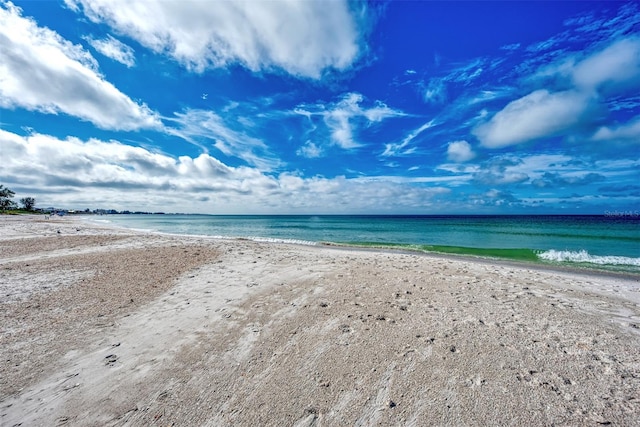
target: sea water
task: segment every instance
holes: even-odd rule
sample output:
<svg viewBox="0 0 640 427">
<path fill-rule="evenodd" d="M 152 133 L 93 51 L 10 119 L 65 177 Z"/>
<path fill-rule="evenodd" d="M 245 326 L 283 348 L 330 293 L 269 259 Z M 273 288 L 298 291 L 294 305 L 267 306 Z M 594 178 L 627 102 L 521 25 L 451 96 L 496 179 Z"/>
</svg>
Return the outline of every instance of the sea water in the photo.
<svg viewBox="0 0 640 427">
<path fill-rule="evenodd" d="M 640 216 L 625 215 L 607 216 L 384 216 L 358 215 L 296 215 L 240 216 L 155 214 L 151 215 L 106 215 L 89 219 L 111 222 L 119 226 L 165 233 L 197 235 L 221 238 L 242 238 L 260 241 L 287 242 L 312 245 L 326 243 L 355 246 L 389 248 L 497 258 L 605 269 L 640 274 Z"/>
</svg>

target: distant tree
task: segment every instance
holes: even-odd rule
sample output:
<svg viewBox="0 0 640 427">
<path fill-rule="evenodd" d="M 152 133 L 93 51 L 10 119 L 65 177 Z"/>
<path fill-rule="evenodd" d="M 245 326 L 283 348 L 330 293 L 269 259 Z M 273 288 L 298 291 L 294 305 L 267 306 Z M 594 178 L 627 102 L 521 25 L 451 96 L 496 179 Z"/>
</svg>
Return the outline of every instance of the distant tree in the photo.
<svg viewBox="0 0 640 427">
<path fill-rule="evenodd" d="M 6 187 L 0 184 L 0 210 L 4 211 L 11 208 L 15 207 L 15 203 L 11 199 L 14 197 L 15 193 Z"/>
<path fill-rule="evenodd" d="M 23 205 L 24 209 L 29 211 L 33 210 L 34 207 L 36 202 L 35 198 L 31 197 L 26 197 L 21 199 L 20 198 L 20 203 Z"/>
</svg>

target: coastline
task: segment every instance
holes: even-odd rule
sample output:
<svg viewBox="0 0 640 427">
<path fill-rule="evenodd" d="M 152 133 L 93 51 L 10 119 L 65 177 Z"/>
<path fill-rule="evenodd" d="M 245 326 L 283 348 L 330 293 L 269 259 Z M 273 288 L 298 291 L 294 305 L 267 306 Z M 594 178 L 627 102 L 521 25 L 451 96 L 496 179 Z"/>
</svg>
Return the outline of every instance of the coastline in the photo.
<svg viewBox="0 0 640 427">
<path fill-rule="evenodd" d="M 499 216 L 366 216 L 359 215 L 307 217 L 303 215 L 265 216 L 218 216 L 181 214 L 165 219 L 165 215 L 130 215 L 110 217 L 103 221 L 135 230 L 201 236 L 210 236 L 223 239 L 246 239 L 261 242 L 267 242 L 350 247 L 380 250 L 397 250 L 421 253 L 460 256 L 475 259 L 504 260 L 539 264 L 551 267 L 568 268 L 573 271 L 590 270 L 640 277 L 640 253 L 637 248 L 640 238 L 632 221 L 610 223 L 609 217 L 577 215 L 569 216 L 548 215 L 528 216 L 525 223 L 516 216 L 503 215 Z M 615 227 L 608 232 L 602 232 L 600 227 Z"/>
<path fill-rule="evenodd" d="M 618 270 L 600 267 L 596 264 L 580 263 L 561 263 L 538 260 L 534 261 L 491 256 L 474 255 L 461 253 L 450 253 L 419 249 L 412 249 L 405 247 L 413 245 L 399 245 L 371 244 L 363 245 L 322 241 L 304 241 L 293 239 L 234 237 L 199 235 L 176 233 L 137 228 L 130 228 L 119 224 L 115 224 L 107 221 L 98 223 L 90 220 L 91 224 L 100 224 L 105 227 L 142 233 L 154 234 L 179 237 L 206 238 L 228 241 L 236 240 L 278 244 L 285 244 L 332 248 L 338 250 L 347 250 L 386 253 L 396 253 L 474 262 L 495 264 L 546 271 L 591 276 L 590 275 L 614 278 L 625 280 L 640 280 L 640 271 Z M 85 217 L 75 218 L 84 222 L 89 220 Z"/>
<path fill-rule="evenodd" d="M 0 217 L 0 258 L 2 301 L 0 420 L 1 425 L 100 424 L 116 425 L 183 424 L 218 425 L 332 425 L 509 424 L 599 424 L 634 425 L 640 412 L 640 285 L 636 278 L 549 269 L 544 266 L 435 254 L 422 254 L 360 248 L 295 245 L 138 232 L 65 218 L 45 221 L 35 217 L 11 219 Z"/>
<path fill-rule="evenodd" d="M 332 248 L 338 250 L 347 250 L 383 253 L 394 253 L 437 258 L 482 263 L 493 265 L 495 264 L 520 268 L 560 273 L 564 273 L 587 276 L 599 276 L 624 280 L 640 280 L 640 273 L 602 269 L 590 266 L 584 266 L 562 265 L 558 263 L 551 263 L 515 260 L 496 257 L 480 256 L 424 251 L 420 250 L 398 249 L 390 247 L 361 246 L 321 242 L 320 246 Z"/>
</svg>

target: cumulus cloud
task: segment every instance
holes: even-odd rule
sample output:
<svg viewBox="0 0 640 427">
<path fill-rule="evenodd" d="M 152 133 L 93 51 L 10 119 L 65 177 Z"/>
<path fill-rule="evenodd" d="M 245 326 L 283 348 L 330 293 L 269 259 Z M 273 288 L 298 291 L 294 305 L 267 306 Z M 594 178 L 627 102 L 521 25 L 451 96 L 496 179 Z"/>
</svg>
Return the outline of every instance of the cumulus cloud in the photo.
<svg viewBox="0 0 640 427">
<path fill-rule="evenodd" d="M 577 91 L 568 91 L 551 93 L 547 90 L 542 89 L 511 102 L 502 110 L 493 116 L 488 122 L 484 123 L 473 129 L 473 133 L 481 142 L 483 146 L 490 148 L 500 148 L 558 134 L 573 128 L 583 120 L 591 108 L 591 101 L 588 94 Z"/>
<path fill-rule="evenodd" d="M 302 157 L 309 158 L 317 158 L 322 157 L 324 153 L 321 147 L 320 147 L 311 141 L 306 141 L 296 152 L 297 155 Z"/>
<path fill-rule="evenodd" d="M 250 167 L 231 167 L 204 153 L 194 158 L 187 156 L 174 157 L 114 141 L 104 141 L 93 139 L 85 141 L 71 137 L 62 140 L 48 135 L 36 134 L 24 137 L 0 129 L 0 149 L 6 156 L 4 171 L 7 180 L 25 186 L 44 190 L 45 197 L 50 197 L 50 192 L 66 193 L 64 197 L 71 199 L 83 198 L 102 205 L 102 195 L 112 195 L 119 192 L 124 203 L 138 203 L 138 199 L 147 200 L 148 194 L 159 195 L 163 204 L 173 196 L 183 202 L 194 194 L 207 193 L 221 193 L 230 196 L 234 194 L 246 194 L 259 189 L 267 189 L 275 186 L 273 179 Z M 150 200 L 152 207 L 161 202 Z"/>
<path fill-rule="evenodd" d="M 481 141 L 482 145 L 491 148 L 499 148 L 557 135 L 566 135 L 592 122 L 593 117 L 592 112 L 599 108 L 608 97 L 614 96 L 632 88 L 640 87 L 640 37 L 625 37 L 611 43 L 597 51 L 590 52 L 582 57 L 576 55 L 564 55 L 555 63 L 541 67 L 531 78 L 531 82 L 535 84 L 551 83 L 568 89 L 554 92 L 547 89 L 540 89 L 511 102 L 487 121 L 473 129 L 473 134 Z"/>
<path fill-rule="evenodd" d="M 313 0 L 300 2 L 296 0 L 266 1 L 241 0 L 237 1 L 203 2 L 150 1 L 134 2 L 126 0 L 64 0 L 70 9 L 80 12 L 94 22 L 105 23 L 119 33 L 124 34 L 157 53 L 166 54 L 192 71 L 201 72 L 211 67 L 222 67 L 237 63 L 253 71 L 280 69 L 292 75 L 317 79 L 328 69 L 345 70 L 351 67 L 362 52 L 362 33 L 366 25 L 366 11 L 353 9 L 364 5 L 350 5 L 346 0 L 332 1 L 329 7 L 325 2 Z"/>
<path fill-rule="evenodd" d="M 522 183 L 529 179 L 529 175 L 521 168 L 523 164 L 523 160 L 512 157 L 496 157 L 483 163 L 476 168 L 473 174 L 473 178 L 475 182 L 485 185 L 506 185 Z"/>
<path fill-rule="evenodd" d="M 463 141 L 459 141 L 449 142 L 447 150 L 447 156 L 450 161 L 461 163 L 473 159 L 476 155 L 467 141 L 461 140 Z"/>
<path fill-rule="evenodd" d="M 133 48 L 116 39 L 113 36 L 109 35 L 103 39 L 95 39 L 90 37 L 86 38 L 87 42 L 97 51 L 106 56 L 130 68 L 135 65 L 135 56 Z"/>
<path fill-rule="evenodd" d="M 510 192 L 496 189 L 492 189 L 480 195 L 475 195 L 470 198 L 475 204 L 495 206 L 509 206 L 516 205 L 522 202 Z"/>
<path fill-rule="evenodd" d="M 613 142 L 636 143 L 636 144 L 640 143 L 640 115 L 631 120 L 625 124 L 613 127 L 609 127 L 605 126 L 598 129 L 591 139 L 595 141 L 609 141 Z"/>
<path fill-rule="evenodd" d="M 440 206 L 435 200 L 439 197 L 448 194 L 450 190 L 438 186 L 430 187 L 425 183 L 386 179 L 348 179 L 343 176 L 328 178 L 317 176 L 305 178 L 292 173 L 270 175 L 248 166 L 232 167 L 205 153 L 194 157 L 186 156 L 174 157 L 116 141 L 86 140 L 71 137 L 63 139 L 41 134 L 22 136 L 0 129 L 0 150 L 3 154 L 3 183 L 19 192 L 29 190 L 29 196 L 34 196 L 44 205 L 77 208 L 89 207 L 102 208 L 181 211 L 211 213 L 296 213 L 340 213 L 380 211 L 386 207 L 394 212 L 411 211 Z"/>
<path fill-rule="evenodd" d="M 605 181 L 605 177 L 601 174 L 593 172 L 587 173 L 576 173 L 562 174 L 555 172 L 546 172 L 540 177 L 532 182 L 533 185 L 540 188 L 554 188 L 572 186 L 582 186 L 591 184 L 597 182 Z"/>
<path fill-rule="evenodd" d="M 618 41 L 578 63 L 572 71 L 573 79 L 578 86 L 590 89 L 599 87 L 606 84 L 613 85 L 623 84 L 634 81 L 637 86 L 640 82 L 638 79 L 640 76 L 640 38 L 626 38 Z"/>
<path fill-rule="evenodd" d="M 64 113 L 90 122 L 103 129 L 124 130 L 134 130 L 144 128 L 160 128 L 161 124 L 159 117 L 145 105 L 137 104 L 101 76 L 98 71 L 97 62 L 86 50 L 65 40 L 58 34 L 46 28 L 40 27 L 31 19 L 21 16 L 21 10 L 10 3 L 0 5 L 0 108 L 19 108 L 51 114 Z"/>
<path fill-rule="evenodd" d="M 354 134 L 358 130 L 392 117 L 404 116 L 405 114 L 397 110 L 392 109 L 378 100 L 372 107 L 363 107 L 364 97 L 358 93 L 346 93 L 338 102 L 330 104 L 320 104 L 304 106 L 300 106 L 294 110 L 295 114 L 307 117 L 312 123 L 315 131 L 317 127 L 313 122 L 314 116 L 320 116 L 328 129 L 331 143 L 345 149 L 354 149 L 362 146 Z"/>
<path fill-rule="evenodd" d="M 611 43 L 599 50 L 585 53 L 562 54 L 557 60 L 542 66 L 533 74 L 529 80 L 534 83 L 539 83 L 561 86 L 571 85 L 577 90 L 602 95 L 614 94 L 640 86 L 640 37 L 625 37 Z"/>
</svg>

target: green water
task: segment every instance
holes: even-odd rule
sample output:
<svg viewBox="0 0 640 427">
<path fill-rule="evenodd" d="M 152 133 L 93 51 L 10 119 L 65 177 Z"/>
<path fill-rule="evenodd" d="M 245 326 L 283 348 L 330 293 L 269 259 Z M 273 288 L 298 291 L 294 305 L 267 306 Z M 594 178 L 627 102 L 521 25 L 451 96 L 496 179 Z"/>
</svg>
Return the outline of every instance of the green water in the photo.
<svg viewBox="0 0 640 427">
<path fill-rule="evenodd" d="M 244 238 L 256 240 L 305 244 L 331 243 L 352 246 L 387 248 L 502 259 L 640 273 L 640 215 L 612 217 L 604 216 L 351 216 L 316 216 L 310 215 L 288 216 L 141 215 L 113 215 L 93 218 L 132 228 L 179 234 L 202 235 L 223 238 Z"/>
</svg>

